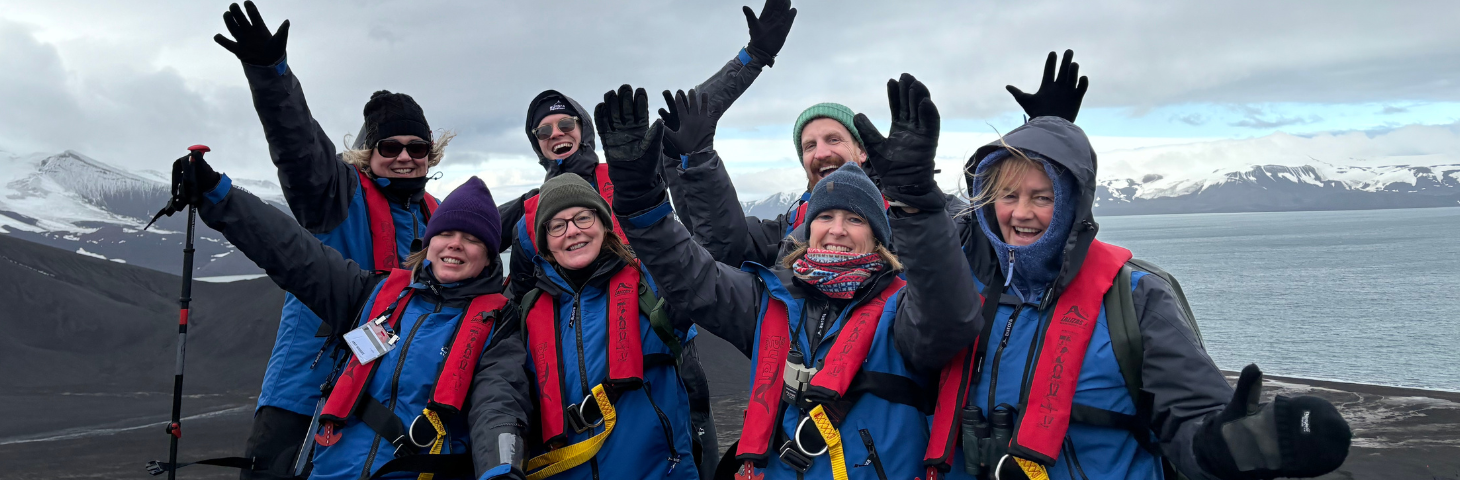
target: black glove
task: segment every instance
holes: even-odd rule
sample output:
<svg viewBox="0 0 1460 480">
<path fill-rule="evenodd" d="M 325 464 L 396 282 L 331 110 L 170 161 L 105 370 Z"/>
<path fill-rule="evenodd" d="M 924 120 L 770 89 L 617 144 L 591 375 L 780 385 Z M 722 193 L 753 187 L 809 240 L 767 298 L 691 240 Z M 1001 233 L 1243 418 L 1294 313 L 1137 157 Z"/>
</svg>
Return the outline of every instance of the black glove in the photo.
<svg viewBox="0 0 1460 480">
<path fill-rule="evenodd" d="M 662 197 L 664 187 L 659 172 L 663 128 L 662 121 L 657 120 L 650 124 L 647 95 L 643 88 L 635 89 L 625 83 L 616 91 L 605 92 L 603 102 L 596 106 L 594 116 L 597 129 L 602 140 L 610 177 L 615 189 L 614 207 L 617 212 L 631 214 L 650 208 Z"/>
<path fill-rule="evenodd" d="M 1066 50 L 1057 77 L 1055 72 L 1056 52 L 1050 52 L 1047 59 L 1040 88 L 1035 94 L 1025 93 L 1012 85 L 1005 86 L 1031 119 L 1042 116 L 1056 116 L 1074 123 L 1088 86 L 1088 78 L 1078 75 L 1079 65 L 1072 62 L 1073 50 Z"/>
<path fill-rule="evenodd" d="M 884 137 L 864 114 L 854 116 L 854 123 L 867 149 L 868 161 L 879 180 L 884 195 L 890 199 L 921 210 L 938 210 L 943 208 L 947 198 L 938 188 L 934 179 L 936 150 L 940 127 L 940 116 L 930 97 L 928 89 L 911 75 L 905 73 L 897 80 L 889 80 L 887 85 L 892 121 L 888 136 Z"/>
<path fill-rule="evenodd" d="M 245 1 L 244 5 L 247 11 L 247 18 L 237 3 L 231 4 L 228 11 L 223 14 L 225 25 L 235 40 L 230 40 L 221 34 L 216 34 L 214 40 L 223 47 L 233 53 L 244 63 L 261 66 L 273 65 L 284 57 L 290 23 L 286 19 L 272 35 L 260 15 L 258 10 L 252 1 Z"/>
<path fill-rule="evenodd" d="M 663 92 L 669 110 L 660 109 L 659 114 L 664 121 L 664 146 L 668 155 L 676 158 L 682 155 L 698 152 L 712 147 L 717 121 L 710 115 L 707 95 L 698 93 L 692 88 L 688 94 L 681 90 L 672 96 L 668 90 Z"/>
<path fill-rule="evenodd" d="M 1248 365 L 1242 372 L 1231 401 L 1224 410 L 1207 420 L 1195 437 L 1194 449 L 1199 465 L 1210 474 L 1225 480 L 1248 479 L 1268 479 L 1280 477 L 1314 477 L 1328 473 L 1341 466 L 1347 455 L 1352 435 L 1349 425 L 1329 401 L 1310 396 L 1291 398 L 1277 396 L 1272 403 L 1259 405 L 1262 374 L 1256 365 Z"/>
<path fill-rule="evenodd" d="M 751 37 L 747 48 L 753 56 L 763 60 L 767 66 L 773 66 L 774 58 L 783 47 L 797 12 L 795 8 L 790 8 L 791 0 L 767 0 L 758 18 L 750 6 L 743 6 L 743 13 L 745 14 Z"/>
</svg>

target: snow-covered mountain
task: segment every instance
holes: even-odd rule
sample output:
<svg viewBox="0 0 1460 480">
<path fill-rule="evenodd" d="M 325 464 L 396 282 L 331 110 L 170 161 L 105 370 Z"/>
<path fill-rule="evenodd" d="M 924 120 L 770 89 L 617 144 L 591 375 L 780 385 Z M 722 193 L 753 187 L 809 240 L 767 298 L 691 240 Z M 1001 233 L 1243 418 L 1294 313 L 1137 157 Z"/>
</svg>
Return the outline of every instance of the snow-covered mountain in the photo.
<svg viewBox="0 0 1460 480">
<path fill-rule="evenodd" d="M 772 219 L 787 212 L 790 206 L 794 204 L 800 199 L 802 192 L 784 192 L 774 194 L 764 199 L 756 201 L 741 201 L 743 212 L 748 216 L 752 216 L 764 219 Z"/>
<path fill-rule="evenodd" d="M 146 231 L 140 230 L 166 202 L 170 191 L 168 177 L 156 171 L 130 172 L 70 150 L 57 154 L 12 155 L 0 151 L 0 233 L 92 256 L 173 273 L 180 272 L 182 242 L 186 227 L 186 216 L 179 214 L 161 220 Z M 253 263 L 244 258 L 215 231 L 198 222 L 195 243 L 195 274 L 202 276 L 232 275 L 262 273 Z M 236 179 L 235 183 L 287 212 L 279 187 L 271 182 Z"/>
</svg>

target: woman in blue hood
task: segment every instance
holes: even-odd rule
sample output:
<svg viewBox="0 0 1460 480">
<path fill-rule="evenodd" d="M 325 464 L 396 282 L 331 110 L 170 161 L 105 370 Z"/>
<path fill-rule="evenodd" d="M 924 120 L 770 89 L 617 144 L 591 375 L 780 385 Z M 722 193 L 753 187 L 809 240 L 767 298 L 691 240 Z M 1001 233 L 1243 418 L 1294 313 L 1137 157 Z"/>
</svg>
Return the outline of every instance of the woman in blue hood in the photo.
<svg viewBox="0 0 1460 480">
<path fill-rule="evenodd" d="M 1096 187 L 1096 156 L 1083 131 L 1065 118 L 1043 115 L 976 151 L 965 169 L 976 222 L 964 223 L 964 251 L 989 305 L 983 311 L 989 320 L 974 348 L 947 369 L 964 374 L 956 421 L 935 424 L 933 437 L 951 439 L 928 453 L 929 477 L 998 478 L 1163 479 L 1178 473 L 1193 479 L 1240 479 L 1317 476 L 1338 467 L 1346 455 L 1350 436 L 1349 427 L 1330 403 L 1314 397 L 1284 398 L 1259 406 L 1261 373 L 1255 365 L 1245 369 L 1235 391 L 1203 349 L 1183 300 L 1158 268 L 1133 259 L 1129 250 L 1095 240 L 1098 227 L 1092 216 Z M 1111 311 L 1105 305 L 1125 297 L 1132 308 Z"/>
</svg>

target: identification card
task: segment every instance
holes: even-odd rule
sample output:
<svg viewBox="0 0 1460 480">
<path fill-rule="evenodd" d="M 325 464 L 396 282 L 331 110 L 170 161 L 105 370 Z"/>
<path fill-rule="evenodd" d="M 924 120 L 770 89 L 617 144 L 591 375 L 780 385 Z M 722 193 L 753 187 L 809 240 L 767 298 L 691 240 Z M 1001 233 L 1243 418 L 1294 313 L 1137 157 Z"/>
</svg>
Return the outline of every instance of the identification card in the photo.
<svg viewBox="0 0 1460 480">
<path fill-rule="evenodd" d="M 391 351 L 395 345 L 397 336 L 375 321 L 370 321 L 357 328 L 352 330 L 344 335 L 345 341 L 356 357 L 360 364 L 367 364 Z"/>
</svg>

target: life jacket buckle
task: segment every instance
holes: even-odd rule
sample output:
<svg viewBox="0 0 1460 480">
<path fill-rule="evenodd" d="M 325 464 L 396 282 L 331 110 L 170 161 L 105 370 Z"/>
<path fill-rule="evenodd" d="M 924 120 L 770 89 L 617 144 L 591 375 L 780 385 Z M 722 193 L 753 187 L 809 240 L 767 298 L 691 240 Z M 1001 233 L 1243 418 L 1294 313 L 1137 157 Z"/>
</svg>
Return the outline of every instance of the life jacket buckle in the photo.
<svg viewBox="0 0 1460 480">
<path fill-rule="evenodd" d="M 413 420 L 408 428 L 405 440 L 410 444 L 418 448 L 428 448 L 435 442 L 437 435 L 436 431 L 430 420 L 423 415 L 417 415 Z"/>
<path fill-rule="evenodd" d="M 581 434 L 595 429 L 604 424 L 603 413 L 599 410 L 597 401 L 592 394 L 585 396 L 582 402 L 570 405 L 566 409 L 566 422 L 576 433 Z M 590 405 L 593 409 L 591 413 L 588 409 Z M 595 418 L 591 422 L 589 418 Z"/>
<path fill-rule="evenodd" d="M 802 418 L 795 429 L 791 442 L 799 452 L 808 457 L 817 457 L 828 453 L 828 447 L 821 435 L 820 431 L 815 425 L 811 417 L 807 416 Z M 812 425 L 810 432 L 813 436 L 803 441 L 803 433 L 807 425 Z M 819 450 L 814 452 L 806 446 L 810 445 L 814 446 L 819 444 Z"/>
<path fill-rule="evenodd" d="M 798 451 L 799 447 L 795 446 L 795 442 L 791 440 L 787 440 L 779 449 L 779 459 L 788 466 L 797 471 L 803 474 L 807 472 L 812 465 L 813 459 L 810 457 Z"/>
</svg>

